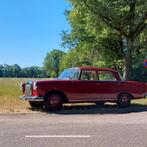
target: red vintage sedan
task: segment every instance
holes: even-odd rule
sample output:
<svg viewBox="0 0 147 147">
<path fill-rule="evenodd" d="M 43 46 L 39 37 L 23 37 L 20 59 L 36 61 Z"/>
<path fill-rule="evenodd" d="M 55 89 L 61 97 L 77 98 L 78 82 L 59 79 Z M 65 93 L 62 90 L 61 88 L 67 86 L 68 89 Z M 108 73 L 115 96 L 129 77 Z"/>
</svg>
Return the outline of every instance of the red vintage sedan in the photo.
<svg viewBox="0 0 147 147">
<path fill-rule="evenodd" d="M 136 99 L 143 98 L 147 97 L 147 83 L 131 81 L 125 81 L 123 80 L 118 72 L 112 69 L 108 68 L 103 68 L 89 67 L 85 66 L 87 67 L 76 67 L 67 69 L 63 71 L 60 76 L 56 79 L 51 80 L 33 81 L 29 81 L 25 83 L 21 84 L 21 89 L 22 87 L 23 94 L 20 98 L 24 100 L 28 100 L 31 106 L 33 107 L 38 106 L 38 105 L 43 106 L 48 110 L 61 110 L 63 105 L 63 103 L 84 102 L 94 102 L 98 104 L 103 104 L 106 102 L 115 102 L 117 103 L 119 107 L 127 107 L 129 106 L 132 99 Z"/>
</svg>

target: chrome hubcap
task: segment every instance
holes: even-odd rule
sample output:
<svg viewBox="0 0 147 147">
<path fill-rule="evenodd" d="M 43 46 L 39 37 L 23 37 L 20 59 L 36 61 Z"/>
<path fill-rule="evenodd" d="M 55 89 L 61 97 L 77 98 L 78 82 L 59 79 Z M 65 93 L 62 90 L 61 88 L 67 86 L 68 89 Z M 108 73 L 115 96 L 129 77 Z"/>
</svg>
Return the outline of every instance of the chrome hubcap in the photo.
<svg viewBox="0 0 147 147">
<path fill-rule="evenodd" d="M 127 103 L 128 101 L 128 97 L 125 95 L 123 95 L 122 98 L 122 102 L 123 102 Z"/>
<path fill-rule="evenodd" d="M 50 105 L 54 107 L 54 106 L 58 106 L 60 102 L 59 103 L 59 98 L 55 96 L 51 97 L 51 100 L 49 101 Z"/>
</svg>

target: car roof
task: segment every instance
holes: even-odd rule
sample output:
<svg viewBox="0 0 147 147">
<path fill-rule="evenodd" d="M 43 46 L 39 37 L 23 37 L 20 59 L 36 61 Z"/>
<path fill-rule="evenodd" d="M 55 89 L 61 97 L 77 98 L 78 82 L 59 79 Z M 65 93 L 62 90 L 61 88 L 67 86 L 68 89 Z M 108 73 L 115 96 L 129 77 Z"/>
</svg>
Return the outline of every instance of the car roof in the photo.
<svg viewBox="0 0 147 147">
<path fill-rule="evenodd" d="M 117 72 L 117 71 L 111 68 L 100 68 L 93 66 L 81 66 L 77 68 L 80 68 L 78 69 L 85 70 L 93 70 L 106 71 Z"/>
</svg>

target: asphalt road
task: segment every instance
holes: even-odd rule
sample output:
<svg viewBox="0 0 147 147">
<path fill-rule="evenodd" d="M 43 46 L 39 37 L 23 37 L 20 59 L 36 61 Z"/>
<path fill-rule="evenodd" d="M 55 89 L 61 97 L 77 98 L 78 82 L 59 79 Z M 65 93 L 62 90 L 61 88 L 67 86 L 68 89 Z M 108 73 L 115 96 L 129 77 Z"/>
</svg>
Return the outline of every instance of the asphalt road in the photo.
<svg viewBox="0 0 147 147">
<path fill-rule="evenodd" d="M 0 115 L 0 147 L 147 147 L 147 111 L 134 112 L 124 113 L 104 113 L 102 114 L 98 113 L 88 114 L 74 113 L 70 110 L 69 114 L 67 109 L 63 113 L 55 114 L 51 114 L 40 112 L 35 114 L 15 115 Z"/>
</svg>

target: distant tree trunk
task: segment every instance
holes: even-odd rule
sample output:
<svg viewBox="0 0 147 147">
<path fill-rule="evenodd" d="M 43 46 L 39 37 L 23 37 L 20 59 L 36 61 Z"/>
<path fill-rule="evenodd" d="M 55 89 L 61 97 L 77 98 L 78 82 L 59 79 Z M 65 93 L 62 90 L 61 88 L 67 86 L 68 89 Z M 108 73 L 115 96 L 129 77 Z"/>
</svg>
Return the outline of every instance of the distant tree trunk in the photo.
<svg viewBox="0 0 147 147">
<path fill-rule="evenodd" d="M 55 77 L 58 77 L 59 75 L 59 68 L 58 67 L 54 67 Z"/>
<path fill-rule="evenodd" d="M 132 71 L 132 56 L 133 46 L 133 42 L 129 37 L 127 40 L 127 49 L 125 53 L 125 80 L 127 80 L 131 79 Z"/>
<path fill-rule="evenodd" d="M 57 70 L 56 73 L 56 77 L 60 76 L 59 75 L 59 70 Z"/>
<path fill-rule="evenodd" d="M 129 18 L 128 23 L 129 21 L 128 30 L 128 35 L 124 37 L 126 37 L 126 46 L 125 59 L 124 57 L 125 61 L 125 79 L 127 80 L 131 79 L 132 72 L 131 72 L 133 68 L 132 61 L 132 53 L 134 49 L 133 43 L 134 41 L 134 35 L 133 37 L 134 32 L 133 25 L 134 27 L 135 16 L 136 0 L 131 0 L 129 3 L 130 10 L 129 11 Z"/>
</svg>

